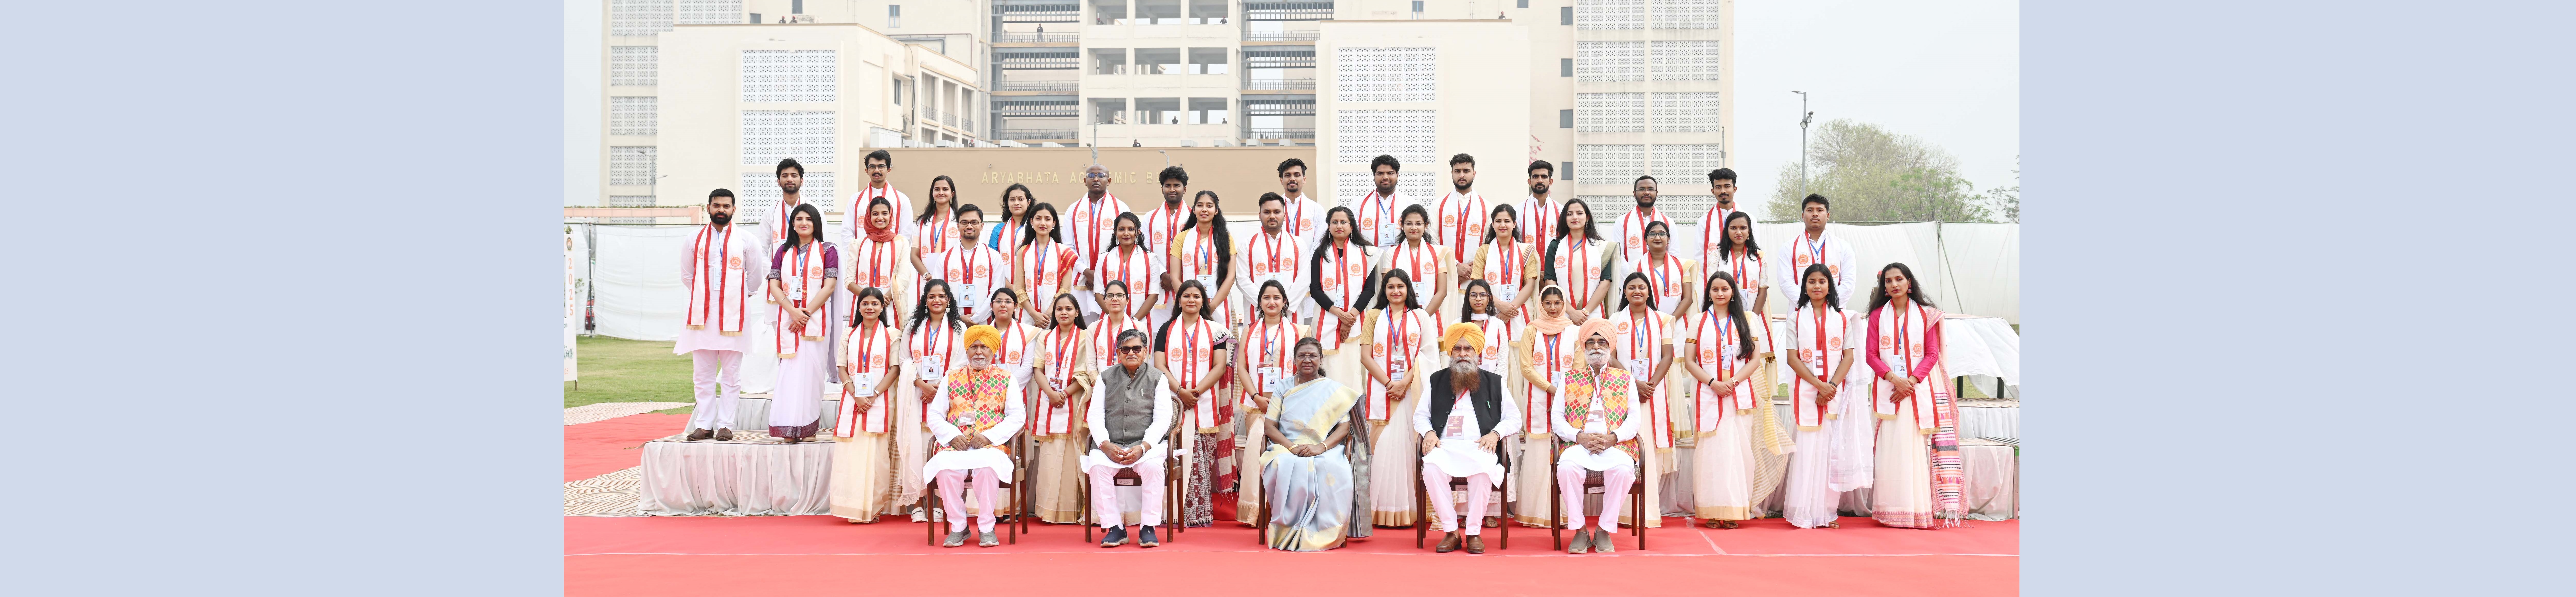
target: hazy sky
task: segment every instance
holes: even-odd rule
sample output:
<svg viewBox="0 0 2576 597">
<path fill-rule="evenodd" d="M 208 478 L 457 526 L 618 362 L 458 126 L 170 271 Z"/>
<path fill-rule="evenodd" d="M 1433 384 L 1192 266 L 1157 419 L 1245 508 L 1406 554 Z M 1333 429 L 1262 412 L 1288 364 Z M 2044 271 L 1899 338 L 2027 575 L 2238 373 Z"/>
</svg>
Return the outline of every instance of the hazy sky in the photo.
<svg viewBox="0 0 2576 597">
<path fill-rule="evenodd" d="M 1818 123 L 1837 118 L 1852 118 L 1926 140 L 1958 157 L 1963 175 L 1980 190 L 2012 185 L 2018 147 L 2018 0 L 1966 0 L 1939 2 L 1884 0 L 1740 0 L 1736 2 L 1735 142 L 1728 159 L 1740 173 L 1744 198 L 1764 201 L 1775 191 L 1779 166 L 1798 162 L 1799 96 L 1790 90 L 1807 90 Z"/>
</svg>

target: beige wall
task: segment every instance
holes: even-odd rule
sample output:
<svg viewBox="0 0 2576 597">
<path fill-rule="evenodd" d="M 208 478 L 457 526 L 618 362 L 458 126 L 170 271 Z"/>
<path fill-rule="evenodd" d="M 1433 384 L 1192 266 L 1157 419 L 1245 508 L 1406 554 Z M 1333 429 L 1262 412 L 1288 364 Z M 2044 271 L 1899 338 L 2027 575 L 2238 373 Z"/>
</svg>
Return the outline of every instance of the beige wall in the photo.
<svg viewBox="0 0 2576 597">
<path fill-rule="evenodd" d="M 1092 160 L 1090 148 L 888 148 L 896 163 L 890 178 L 897 189 L 920 201 L 927 199 L 931 178 L 945 174 L 957 181 L 961 201 L 982 207 L 990 217 L 998 218 L 1000 193 L 1012 183 L 1028 184 L 1038 201 L 1062 208 L 1083 197 L 1082 175 Z M 1202 190 L 1215 191 L 1230 218 L 1256 213 L 1255 205 L 1260 193 L 1279 191 L 1275 166 L 1288 157 L 1314 162 L 1315 147 L 1222 147 L 1158 148 L 1107 148 L 1099 149 L 1099 160 L 1114 177 L 1109 192 L 1140 213 L 1159 207 L 1158 173 L 1163 169 L 1167 151 L 1170 165 L 1181 166 L 1191 174 L 1190 195 Z M 854 178 L 841 190 L 845 196 L 862 188 L 864 176 Z"/>
</svg>

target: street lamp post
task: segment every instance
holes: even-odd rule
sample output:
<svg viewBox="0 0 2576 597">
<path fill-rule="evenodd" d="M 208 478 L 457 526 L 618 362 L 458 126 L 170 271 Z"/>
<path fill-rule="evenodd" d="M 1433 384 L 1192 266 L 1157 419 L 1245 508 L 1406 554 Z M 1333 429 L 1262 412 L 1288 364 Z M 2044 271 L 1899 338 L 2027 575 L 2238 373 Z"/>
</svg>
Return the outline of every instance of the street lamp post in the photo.
<svg viewBox="0 0 2576 597">
<path fill-rule="evenodd" d="M 1808 179 L 1807 164 L 1807 143 L 1808 129 L 1812 120 L 1813 112 L 1808 110 L 1808 92 L 1792 90 L 1801 96 L 1802 118 L 1800 122 L 1801 130 L 1801 155 L 1800 173 L 1801 177 L 1799 196 L 1802 200 L 1807 194 L 1807 183 Z"/>
</svg>

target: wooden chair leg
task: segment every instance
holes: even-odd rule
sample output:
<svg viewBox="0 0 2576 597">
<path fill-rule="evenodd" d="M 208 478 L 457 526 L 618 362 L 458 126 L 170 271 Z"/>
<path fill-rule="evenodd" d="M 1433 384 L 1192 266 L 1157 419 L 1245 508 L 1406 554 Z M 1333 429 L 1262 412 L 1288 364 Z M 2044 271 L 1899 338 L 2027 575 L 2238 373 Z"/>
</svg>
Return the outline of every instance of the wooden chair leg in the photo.
<svg viewBox="0 0 2576 597">
<path fill-rule="evenodd" d="M 928 522 L 925 526 L 927 545 L 938 546 L 938 527 L 942 524 L 938 494 L 938 483 L 935 477 L 926 484 L 926 490 L 922 502 Z"/>
</svg>

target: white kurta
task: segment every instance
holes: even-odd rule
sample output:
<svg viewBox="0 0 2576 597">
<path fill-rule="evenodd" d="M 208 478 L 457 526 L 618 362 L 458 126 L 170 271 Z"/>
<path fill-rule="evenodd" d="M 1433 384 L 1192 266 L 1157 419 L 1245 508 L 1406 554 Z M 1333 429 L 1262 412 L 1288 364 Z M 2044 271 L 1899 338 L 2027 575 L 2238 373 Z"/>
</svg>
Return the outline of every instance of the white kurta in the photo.
<svg viewBox="0 0 2576 597">
<path fill-rule="evenodd" d="M 1495 488 L 1503 486 L 1505 472 L 1496 452 L 1484 450 L 1478 443 L 1481 428 L 1466 394 L 1454 396 L 1449 421 L 1442 421 L 1436 426 L 1432 420 L 1430 396 L 1418 401 L 1412 417 L 1412 428 L 1416 434 L 1438 432 L 1440 439 L 1430 454 L 1423 456 L 1424 466 L 1436 468 L 1453 477 L 1467 477 L 1484 473 Z M 1499 419 L 1491 428 L 1493 433 L 1506 438 L 1519 428 L 1521 414 L 1515 401 L 1505 394 L 1500 401 Z M 1497 441 L 1498 449 L 1504 444 Z"/>
<path fill-rule="evenodd" d="M 994 290 L 1001 284 L 1006 283 L 1009 276 L 1009 260 L 998 252 L 980 245 L 968 244 L 959 250 L 925 255 L 925 264 L 933 270 L 925 273 L 929 279 L 946 280 L 949 285 L 952 299 L 958 305 L 961 317 L 970 324 L 987 322 L 991 316 L 989 300 Z M 981 303 L 984 307 L 969 307 Z"/>
<path fill-rule="evenodd" d="M 1174 408 L 1177 402 L 1167 385 L 1160 383 L 1151 384 L 1154 394 L 1154 409 L 1152 418 L 1141 440 L 1149 449 L 1137 462 L 1161 462 L 1166 459 L 1171 448 L 1168 441 L 1169 431 L 1175 420 Z M 1082 459 L 1081 466 L 1086 471 L 1102 467 L 1113 469 L 1131 468 L 1133 464 L 1118 464 L 1096 446 L 1110 441 L 1109 431 L 1102 424 L 1106 400 L 1094 395 L 1088 401 L 1087 413 L 1083 420 L 1090 423 L 1088 436 L 1093 447 Z"/>
<path fill-rule="evenodd" d="M 1016 434 L 1025 422 L 1024 393 L 1019 385 L 1008 386 L 1004 404 L 1005 418 L 982 434 L 994 446 L 967 450 L 941 450 L 930 458 L 921 471 L 925 480 L 944 470 L 968 471 L 991 467 L 1000 478 L 1009 479 L 1015 468 L 1007 453 L 1000 447 Z M 949 376 L 944 376 L 939 385 L 942 389 L 935 394 L 926 411 L 934 414 L 929 418 L 928 425 L 936 443 L 945 444 L 962 433 L 962 429 L 946 417 L 950 407 L 949 393 L 946 389 Z"/>
<path fill-rule="evenodd" d="M 1115 244 L 1114 224 L 1118 214 L 1130 212 L 1123 202 L 1104 191 L 1104 197 L 1095 200 L 1086 195 L 1065 207 L 1060 219 L 1065 229 L 1065 242 L 1072 245 L 1081 261 L 1077 269 L 1091 270 L 1098 255 Z"/>
<path fill-rule="evenodd" d="M 1854 293 L 1861 291 L 1858 281 L 1872 272 L 1857 272 L 1856 254 L 1851 246 L 1828 229 L 1820 239 L 1811 239 L 1802 231 L 1791 238 L 1785 254 L 1789 259 L 1774 268 L 1776 278 L 1772 286 L 1793 304 L 1804 293 L 1803 272 L 1809 265 L 1821 262 L 1826 264 L 1835 277 L 1835 289 L 1840 301 L 1846 306 L 1865 299 L 1864 295 Z"/>
<path fill-rule="evenodd" d="M 769 261 L 768 243 L 757 228 L 734 226 L 727 259 L 727 268 L 738 262 L 741 271 L 737 302 L 745 320 L 736 334 L 723 334 L 718 323 L 710 322 L 695 330 L 683 324 L 674 347 L 674 354 L 685 354 L 698 350 L 747 352 L 751 350 L 750 339 L 767 330 L 766 322 L 772 309 L 760 300 L 764 292 Z M 696 248 L 692 246 L 680 255 L 681 289 L 694 288 L 697 276 L 694 268 Z"/>
<path fill-rule="evenodd" d="M 1551 401 L 1550 421 L 1552 429 L 1560 441 L 1568 445 L 1559 455 L 1560 463 L 1570 463 L 1591 471 L 1607 471 L 1621 466 L 1634 470 L 1637 462 L 1625 451 L 1618 448 L 1614 444 L 1634 439 L 1641 428 L 1641 421 L 1647 413 L 1641 408 L 1632 385 L 1628 414 L 1616 429 L 1608 427 L 1604 410 L 1597 391 L 1592 394 L 1593 403 L 1586 421 L 1579 427 L 1565 421 L 1566 404 L 1561 393 Z M 1578 433 L 1614 433 L 1617 442 L 1598 453 L 1592 453 L 1577 441 Z M 1632 377 L 1632 383 L 1642 383 L 1642 380 Z M 1651 446 L 1639 446 L 1650 450 Z"/>
<path fill-rule="evenodd" d="M 1614 284 L 1623 284 L 1631 273 L 1645 273 L 1653 298 L 1654 310 L 1670 315 L 1679 315 L 1689 307 L 1696 307 L 1697 300 L 1685 302 L 1683 297 L 1696 286 L 1704 291 L 1706 279 L 1700 272 L 1699 264 L 1676 253 L 1667 252 L 1663 259 L 1657 260 L 1642 252 L 1635 255 L 1636 259 L 1622 261 L 1612 279 Z M 1613 285 L 1611 304 L 1615 308 L 1624 289 L 1620 286 Z"/>
</svg>

